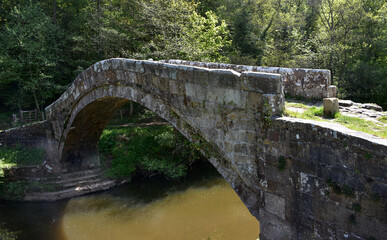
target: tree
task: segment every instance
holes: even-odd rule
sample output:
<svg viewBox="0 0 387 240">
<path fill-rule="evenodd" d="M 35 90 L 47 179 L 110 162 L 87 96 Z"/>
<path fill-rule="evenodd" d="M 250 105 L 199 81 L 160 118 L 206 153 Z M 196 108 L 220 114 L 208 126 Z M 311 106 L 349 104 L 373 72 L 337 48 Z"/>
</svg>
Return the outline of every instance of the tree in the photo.
<svg viewBox="0 0 387 240">
<path fill-rule="evenodd" d="M 141 2 L 141 13 L 138 20 L 141 24 L 136 28 L 143 30 L 138 36 L 143 44 L 139 52 L 133 55 L 141 58 L 166 59 L 176 58 L 190 60 L 215 61 L 227 61 L 226 52 L 230 44 L 229 33 L 227 26 L 224 21 L 220 21 L 214 12 L 207 12 L 205 17 L 200 15 L 196 11 L 197 4 L 183 0 L 150 0 Z"/>
<path fill-rule="evenodd" d="M 54 94 L 57 90 L 57 86 L 53 77 L 54 69 L 59 59 L 57 58 L 60 47 L 61 34 L 57 26 L 52 23 L 50 18 L 43 12 L 39 5 L 31 2 L 21 7 L 14 7 L 11 12 L 7 22 L 4 26 L 4 30 L 0 34 L 0 45 L 2 46 L 0 54 L 1 69 L 0 78 L 0 84 L 2 88 L 14 88 L 16 93 L 13 97 L 8 100 L 8 104 L 14 107 L 26 106 L 31 107 L 28 103 L 32 101 L 37 109 L 41 109 L 42 104 Z"/>
</svg>

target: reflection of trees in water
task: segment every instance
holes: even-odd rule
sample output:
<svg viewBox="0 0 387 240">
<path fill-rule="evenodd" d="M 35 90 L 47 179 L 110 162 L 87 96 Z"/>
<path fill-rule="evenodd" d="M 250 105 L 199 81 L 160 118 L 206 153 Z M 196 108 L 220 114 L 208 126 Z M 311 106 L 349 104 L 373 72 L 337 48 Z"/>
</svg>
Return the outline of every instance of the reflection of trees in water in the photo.
<svg viewBox="0 0 387 240">
<path fill-rule="evenodd" d="M 17 232 L 12 232 L 11 230 L 7 229 L 3 226 L 0 225 L 0 239 L 3 240 L 16 240 L 18 235 L 20 234 Z"/>
</svg>

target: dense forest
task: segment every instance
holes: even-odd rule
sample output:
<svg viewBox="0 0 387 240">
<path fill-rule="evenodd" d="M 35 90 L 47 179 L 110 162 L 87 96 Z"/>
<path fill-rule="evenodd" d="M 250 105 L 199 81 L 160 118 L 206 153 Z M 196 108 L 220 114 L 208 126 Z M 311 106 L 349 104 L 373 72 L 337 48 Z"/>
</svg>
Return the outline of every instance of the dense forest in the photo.
<svg viewBox="0 0 387 240">
<path fill-rule="evenodd" d="M 0 0 L 0 110 L 35 109 L 43 109 L 63 92 L 77 75 L 94 63 L 103 59 L 118 57 L 142 59 L 179 59 L 209 61 L 266 66 L 317 68 L 331 69 L 333 82 L 339 87 L 339 97 L 364 102 L 375 102 L 387 108 L 387 5 L 384 0 L 194 0 Z"/>
</svg>

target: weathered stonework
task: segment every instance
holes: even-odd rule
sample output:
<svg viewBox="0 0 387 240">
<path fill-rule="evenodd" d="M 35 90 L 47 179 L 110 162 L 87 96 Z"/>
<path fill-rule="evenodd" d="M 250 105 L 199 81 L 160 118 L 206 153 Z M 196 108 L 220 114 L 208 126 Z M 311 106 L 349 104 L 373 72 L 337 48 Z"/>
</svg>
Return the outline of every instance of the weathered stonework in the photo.
<svg viewBox="0 0 387 240">
<path fill-rule="evenodd" d="M 159 62 L 122 59 L 112 59 L 99 62 L 84 71 L 61 97 L 46 109 L 47 121 L 35 126 L 45 126 L 36 136 L 49 154 L 46 158 L 46 164 L 52 168 L 54 173 L 86 171 L 98 167 L 99 163 L 97 144 L 100 134 L 113 113 L 127 101 L 134 101 L 153 111 L 170 123 L 190 140 L 196 142 L 203 153 L 230 184 L 254 216 L 260 221 L 261 227 L 260 239 L 367 239 L 371 237 L 382 239 L 386 236 L 387 160 L 387 140 L 349 130 L 338 125 L 281 117 L 284 106 L 283 75 L 249 71 L 221 69 L 230 65 L 217 65 L 216 69 Z M 27 140 L 36 127 L 32 126 L 0 133 L 0 143 L 11 145 L 17 143 L 34 145 Z M 255 67 L 241 66 L 246 69 L 255 71 Z"/>
<path fill-rule="evenodd" d="M 320 99 L 330 97 L 328 98 L 336 97 L 337 87 L 331 84 L 331 74 L 329 70 L 323 69 L 286 68 L 278 67 L 264 67 L 252 66 L 238 65 L 219 63 L 211 63 L 175 60 L 163 60 L 159 62 L 183 65 L 203 67 L 213 69 L 231 69 L 238 72 L 243 72 L 248 71 L 280 74 L 284 89 L 285 94 L 295 97 L 300 97 L 308 99 Z"/>
<path fill-rule="evenodd" d="M 384 239 L 387 234 L 387 216 L 386 212 L 387 184 L 386 178 L 387 166 L 387 141 L 367 134 L 351 130 L 339 125 L 284 117 L 276 119 L 270 127 L 258 130 L 258 140 L 257 145 L 260 158 L 260 165 L 263 169 L 262 178 L 266 180 L 265 184 L 261 184 L 260 188 L 264 193 L 263 207 L 260 211 L 258 219 L 265 219 L 261 224 L 262 229 L 268 229 L 260 235 L 261 239 L 373 239 Z M 280 157 L 286 159 L 286 168 L 280 172 L 278 167 Z M 278 236 L 278 222 L 283 226 Z M 273 201 L 279 207 L 273 210 Z"/>
</svg>

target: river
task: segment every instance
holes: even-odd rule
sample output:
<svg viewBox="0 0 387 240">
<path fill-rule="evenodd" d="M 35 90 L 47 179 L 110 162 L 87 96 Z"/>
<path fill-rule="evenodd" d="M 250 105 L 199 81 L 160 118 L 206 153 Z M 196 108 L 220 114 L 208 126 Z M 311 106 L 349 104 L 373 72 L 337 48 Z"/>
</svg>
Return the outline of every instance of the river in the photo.
<svg viewBox="0 0 387 240">
<path fill-rule="evenodd" d="M 76 198 L 54 202 L 23 203 L 17 202 L 8 202 L 0 203 L 0 239 L 45 240 L 183 240 L 254 240 L 258 238 L 259 232 L 259 223 L 248 211 L 236 194 L 223 178 L 210 169 L 200 169 L 190 173 L 184 180 L 177 182 L 167 181 L 160 177 L 155 177 L 134 183 L 118 186 L 107 191 Z"/>
</svg>

